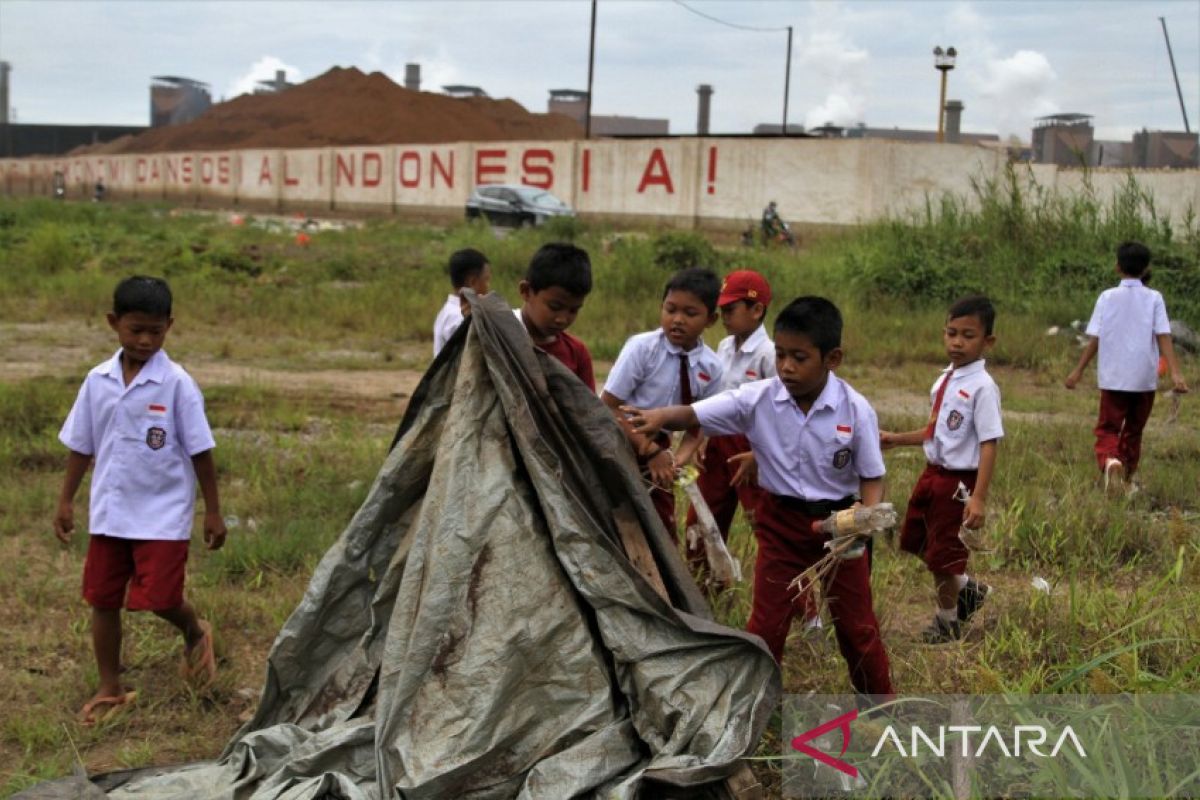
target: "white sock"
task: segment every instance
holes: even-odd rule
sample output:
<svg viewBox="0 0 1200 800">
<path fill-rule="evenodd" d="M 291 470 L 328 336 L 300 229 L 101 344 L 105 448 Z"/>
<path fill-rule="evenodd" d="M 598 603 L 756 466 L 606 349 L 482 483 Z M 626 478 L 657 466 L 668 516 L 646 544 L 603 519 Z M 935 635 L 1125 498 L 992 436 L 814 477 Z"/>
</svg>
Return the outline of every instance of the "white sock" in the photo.
<svg viewBox="0 0 1200 800">
<path fill-rule="evenodd" d="M 936 616 L 944 622 L 953 622 L 957 620 L 957 611 L 956 607 L 945 609 L 939 607 L 936 611 Z"/>
<path fill-rule="evenodd" d="M 954 576 L 957 584 L 957 588 L 960 592 L 967 585 L 969 578 L 966 573 Z"/>
</svg>

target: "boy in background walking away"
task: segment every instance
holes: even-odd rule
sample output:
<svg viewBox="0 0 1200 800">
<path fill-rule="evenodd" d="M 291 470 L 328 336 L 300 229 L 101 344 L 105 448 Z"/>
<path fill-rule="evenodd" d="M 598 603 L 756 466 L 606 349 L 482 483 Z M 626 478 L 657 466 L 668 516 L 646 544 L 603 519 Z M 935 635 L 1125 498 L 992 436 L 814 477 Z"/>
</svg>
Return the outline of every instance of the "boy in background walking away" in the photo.
<svg viewBox="0 0 1200 800">
<path fill-rule="evenodd" d="M 905 433 L 881 432 L 882 449 L 903 445 L 922 446 L 928 462 L 910 496 L 900 538 L 900 549 L 922 558 L 933 577 L 937 599 L 934 620 L 921 636 L 926 644 L 942 644 L 962 638 L 962 624 L 971 618 L 983 604 L 991 588 L 970 578 L 965 571 L 970 553 L 959 535 L 961 528 L 978 529 L 984 525 L 986 502 L 994 470 L 999 439 L 1003 437 L 999 389 L 985 368 L 984 354 L 994 343 L 995 308 L 985 296 L 973 296 L 960 300 L 950 307 L 942 336 L 950 364 L 931 387 L 932 410 L 926 427 Z"/>
<path fill-rule="evenodd" d="M 70 450 L 54 526 L 57 537 L 67 544 L 74 529 L 73 499 L 92 460 L 96 460 L 90 493 L 89 544 L 83 575 L 83 597 L 92 607 L 92 637 L 101 685 L 79 713 L 79 722 L 91 726 L 136 698 L 136 694 L 120 684 L 121 610 L 148 610 L 175 626 L 184 638 L 183 676 L 203 688 L 212 682 L 216 673 L 212 629 L 184 598 L 183 592 L 197 481 L 205 500 L 204 539 L 210 551 L 222 547 L 227 533 L 220 512 L 211 432 L 204 413 L 203 398 L 194 380 L 161 349 L 172 322 L 172 295 L 164 280 L 136 275 L 121 282 L 114 292 L 113 311 L 106 316 L 121 346 L 115 355 L 89 372 L 58 437 Z"/>
<path fill-rule="evenodd" d="M 532 257 L 524 279 L 518 284 L 523 303 L 516 313 L 537 348 L 556 358 L 583 381 L 594 394 L 596 390 L 592 359 L 586 344 L 566 331 L 574 322 L 592 288 L 591 262 L 586 251 L 569 243 L 548 243 L 540 248 Z"/>
<path fill-rule="evenodd" d="M 833 372 L 842 362 L 842 318 L 836 306 L 824 297 L 798 297 L 780 312 L 774 324 L 777 377 L 747 384 L 693 404 L 646 410 L 624 407 L 636 432 L 647 437 L 662 429 L 677 430 L 698 426 L 708 435 L 746 435 L 755 455 L 763 495 L 756 514 L 755 532 L 758 543 L 749 631 L 761 637 L 780 663 L 793 617 L 806 611 L 806 601 L 791 588 L 792 580 L 826 556 L 829 534 L 814 532 L 813 525 L 859 501 L 870 506 L 882 501 L 884 469 L 876 414 L 867 401 Z M 840 560 L 823 586 L 841 654 L 846 661 L 854 690 L 863 695 L 893 695 L 889 664 L 872 603 L 867 558 Z"/>
<path fill-rule="evenodd" d="M 1095 430 L 1095 453 L 1107 493 L 1134 487 L 1132 479 L 1140 460 L 1142 433 L 1152 410 L 1157 384 L 1157 369 L 1160 353 L 1170 372 L 1175 393 L 1186 393 L 1188 389 L 1175 356 L 1165 304 L 1160 293 L 1144 284 L 1143 278 L 1148 272 L 1151 253 L 1142 243 L 1127 241 L 1118 246 L 1116 268 L 1121 280 L 1118 286 L 1104 291 L 1098 298 L 1086 330 L 1089 340 L 1076 367 L 1065 379 L 1066 388 L 1074 389 L 1090 361 L 1098 354 L 1099 417 Z"/>
<path fill-rule="evenodd" d="M 460 291 L 465 287 L 473 289 L 479 295 L 487 294 L 490 289 L 491 267 L 485 255 L 477 250 L 468 248 L 457 251 L 451 255 L 448 268 L 453 290 L 435 319 L 433 331 L 433 350 L 435 358 L 464 320 Z"/>
<path fill-rule="evenodd" d="M 688 462 L 699 443 L 698 431 L 689 432 L 676 455 L 670 449 L 670 437 L 664 432 L 652 437 L 635 432 L 625 424 L 620 407 L 627 404 L 645 409 L 680 404 L 686 405 L 716 393 L 722 377 L 721 363 L 716 354 L 702 340 L 703 331 L 716 322 L 721 281 L 711 270 L 691 267 L 677 272 L 666 285 L 660 310 L 660 328 L 630 337 L 626 341 L 606 381 L 601 398 L 622 424 L 643 468 L 652 482 L 651 496 L 656 510 L 668 533 L 676 536 L 674 484 L 676 465 Z"/>
</svg>

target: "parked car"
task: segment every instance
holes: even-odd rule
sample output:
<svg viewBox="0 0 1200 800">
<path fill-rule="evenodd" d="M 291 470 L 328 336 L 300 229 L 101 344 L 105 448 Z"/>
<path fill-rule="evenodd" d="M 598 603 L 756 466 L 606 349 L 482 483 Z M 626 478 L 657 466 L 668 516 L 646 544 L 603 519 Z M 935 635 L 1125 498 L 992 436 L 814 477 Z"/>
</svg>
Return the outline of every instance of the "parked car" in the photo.
<svg viewBox="0 0 1200 800">
<path fill-rule="evenodd" d="M 492 224 L 519 227 L 541 225 L 549 218 L 559 216 L 575 216 L 574 210 L 550 193 L 542 189 L 524 185 L 496 184 L 476 187 L 466 204 L 466 216 L 468 220 L 483 217 Z"/>
</svg>

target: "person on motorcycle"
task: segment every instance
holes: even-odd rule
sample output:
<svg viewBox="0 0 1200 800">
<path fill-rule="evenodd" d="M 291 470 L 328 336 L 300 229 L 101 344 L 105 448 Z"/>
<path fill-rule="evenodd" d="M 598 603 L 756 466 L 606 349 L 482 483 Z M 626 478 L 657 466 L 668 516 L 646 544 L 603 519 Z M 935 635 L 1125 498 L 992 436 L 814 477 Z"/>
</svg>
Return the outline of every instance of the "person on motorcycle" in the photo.
<svg viewBox="0 0 1200 800">
<path fill-rule="evenodd" d="M 784 223 L 777 211 L 777 204 L 773 199 L 763 211 L 761 222 L 764 238 L 768 242 L 773 241 L 784 229 Z"/>
</svg>

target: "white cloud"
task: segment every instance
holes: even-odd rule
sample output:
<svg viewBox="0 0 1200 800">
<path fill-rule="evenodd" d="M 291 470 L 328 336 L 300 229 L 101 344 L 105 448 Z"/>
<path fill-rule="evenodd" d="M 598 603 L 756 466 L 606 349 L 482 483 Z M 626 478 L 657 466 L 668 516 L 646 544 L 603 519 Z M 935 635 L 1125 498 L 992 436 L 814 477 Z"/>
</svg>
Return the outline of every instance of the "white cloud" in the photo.
<svg viewBox="0 0 1200 800">
<path fill-rule="evenodd" d="M 247 72 L 230 83 L 225 94 L 225 99 L 231 99 L 240 95 L 253 93 L 260 81 L 267 81 L 274 80 L 277 70 L 283 70 L 288 81 L 295 83 L 303 80 L 303 74 L 298 68 L 287 64 L 275 56 L 265 55 L 252 65 Z"/>
<path fill-rule="evenodd" d="M 1023 134 L 1030 128 L 1034 118 L 1060 110 L 1051 93 L 1057 76 L 1045 54 L 1030 50 L 1019 50 L 1007 58 L 988 58 L 982 75 L 975 79 L 976 87 L 983 99 L 987 101 L 999 133 L 1004 136 L 1012 133 Z"/>
<path fill-rule="evenodd" d="M 867 101 L 868 66 L 870 59 L 868 51 L 855 45 L 844 32 L 846 21 L 844 15 L 837 6 L 815 5 L 811 29 L 800 37 L 793 77 L 801 76 L 810 84 L 815 82 L 828 87 L 823 99 L 805 113 L 805 127 L 812 128 L 829 122 L 843 126 L 849 126 L 863 119 Z"/>
</svg>

